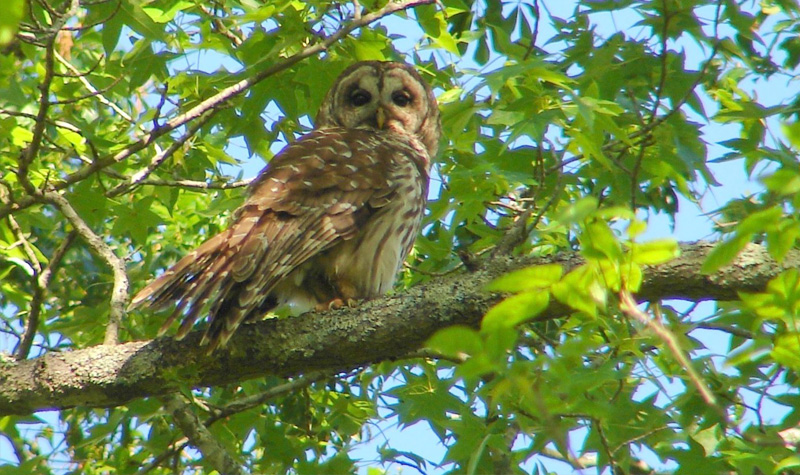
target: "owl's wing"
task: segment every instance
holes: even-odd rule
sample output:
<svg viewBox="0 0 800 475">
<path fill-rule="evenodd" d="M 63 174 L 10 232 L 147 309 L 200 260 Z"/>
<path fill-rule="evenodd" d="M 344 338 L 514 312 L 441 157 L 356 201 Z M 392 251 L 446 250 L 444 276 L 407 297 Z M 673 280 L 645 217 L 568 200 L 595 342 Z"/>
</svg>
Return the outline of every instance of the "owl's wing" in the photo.
<svg viewBox="0 0 800 475">
<path fill-rule="evenodd" d="M 177 338 L 183 337 L 192 327 L 204 308 L 208 308 L 210 326 L 205 336 L 211 340 L 209 351 L 226 341 L 241 322 L 261 305 L 272 287 L 305 261 L 341 241 L 355 236 L 363 222 L 392 199 L 396 186 L 392 181 L 390 150 L 368 132 L 360 130 L 328 129 L 313 132 L 289 146 L 276 156 L 253 184 L 248 199 L 236 212 L 233 224 L 227 229 L 208 240 L 139 292 L 132 301 L 132 306 L 144 304 L 157 309 L 177 301 L 176 308 L 162 328 L 162 333 L 177 317 L 184 316 Z"/>
</svg>

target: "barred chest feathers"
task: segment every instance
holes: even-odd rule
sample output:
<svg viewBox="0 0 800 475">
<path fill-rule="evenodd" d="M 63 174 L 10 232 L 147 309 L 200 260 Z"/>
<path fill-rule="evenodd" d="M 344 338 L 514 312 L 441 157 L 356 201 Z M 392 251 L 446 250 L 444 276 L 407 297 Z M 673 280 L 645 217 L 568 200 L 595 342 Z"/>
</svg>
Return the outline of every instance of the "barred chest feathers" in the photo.
<svg viewBox="0 0 800 475">
<path fill-rule="evenodd" d="M 355 235 L 327 251 L 321 253 L 294 270 L 286 281 L 278 285 L 272 292 L 279 304 L 289 305 L 293 314 L 303 313 L 338 296 L 344 299 L 369 299 L 381 296 L 391 290 L 420 230 L 427 196 L 429 158 L 424 148 L 414 141 L 410 144 L 386 134 L 373 134 L 369 137 L 345 144 L 353 155 L 349 157 L 355 167 L 384 168 L 385 186 L 392 190 L 381 202 L 373 203 L 376 208 L 371 216 L 363 222 Z"/>
</svg>

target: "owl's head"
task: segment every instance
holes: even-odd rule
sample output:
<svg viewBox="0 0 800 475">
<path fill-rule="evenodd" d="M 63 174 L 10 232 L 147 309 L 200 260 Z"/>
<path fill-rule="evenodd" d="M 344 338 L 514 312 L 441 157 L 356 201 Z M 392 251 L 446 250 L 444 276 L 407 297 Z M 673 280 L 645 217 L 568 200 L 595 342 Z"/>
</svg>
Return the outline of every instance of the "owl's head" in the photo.
<svg viewBox="0 0 800 475">
<path fill-rule="evenodd" d="M 394 62 L 367 61 L 354 64 L 345 70 L 337 79 L 324 100 L 315 120 L 316 127 L 372 128 L 388 130 L 400 134 L 416 137 L 426 148 L 430 157 L 434 157 L 437 153 L 441 134 L 441 127 L 437 102 L 430 87 L 410 65 Z"/>
</svg>

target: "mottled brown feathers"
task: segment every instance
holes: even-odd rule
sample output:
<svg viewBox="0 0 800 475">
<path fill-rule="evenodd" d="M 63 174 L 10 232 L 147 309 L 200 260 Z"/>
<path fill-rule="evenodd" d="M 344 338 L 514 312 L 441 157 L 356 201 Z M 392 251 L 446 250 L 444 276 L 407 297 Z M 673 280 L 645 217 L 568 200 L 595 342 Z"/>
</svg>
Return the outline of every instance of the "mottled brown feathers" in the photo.
<svg viewBox="0 0 800 475">
<path fill-rule="evenodd" d="M 437 151 L 440 132 L 438 111 L 430 89 L 412 68 L 398 63 L 362 62 L 347 69 L 334 84 L 318 114 L 317 129 L 282 150 L 252 184 L 248 198 L 236 212 L 229 228 L 206 241 L 138 293 L 131 303 L 157 309 L 176 304 L 161 330 L 166 331 L 177 318 L 182 320 L 177 339 L 191 330 L 198 319 L 208 316 L 209 324 L 203 340 L 210 350 L 225 344 L 242 321 L 259 317 L 275 306 L 287 305 L 298 312 L 331 302 L 373 298 L 388 291 L 419 230 L 427 192 L 430 159 Z M 349 98 L 355 87 L 372 98 L 367 104 L 352 104 Z M 397 90 L 414 97 L 411 103 L 401 107 L 391 101 Z M 386 120 L 380 125 L 376 113 Z"/>
</svg>

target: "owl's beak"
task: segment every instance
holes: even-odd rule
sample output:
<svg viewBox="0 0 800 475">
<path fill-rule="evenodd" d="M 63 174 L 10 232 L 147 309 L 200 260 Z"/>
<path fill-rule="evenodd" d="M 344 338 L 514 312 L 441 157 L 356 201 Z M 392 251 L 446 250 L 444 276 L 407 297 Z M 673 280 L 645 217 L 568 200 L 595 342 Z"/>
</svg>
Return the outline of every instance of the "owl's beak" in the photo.
<svg viewBox="0 0 800 475">
<path fill-rule="evenodd" d="M 376 122 L 379 129 L 383 129 L 384 126 L 386 121 L 386 113 L 383 107 L 379 106 L 378 107 L 376 113 Z"/>
</svg>

